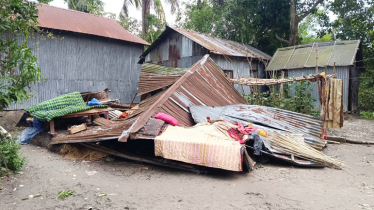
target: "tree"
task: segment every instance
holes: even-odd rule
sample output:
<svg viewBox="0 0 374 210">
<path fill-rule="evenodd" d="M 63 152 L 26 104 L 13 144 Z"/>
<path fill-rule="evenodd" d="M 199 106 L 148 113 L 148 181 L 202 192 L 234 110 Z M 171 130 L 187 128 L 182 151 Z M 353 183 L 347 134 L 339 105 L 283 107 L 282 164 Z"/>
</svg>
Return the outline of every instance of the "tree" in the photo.
<svg viewBox="0 0 374 210">
<path fill-rule="evenodd" d="M 333 40 L 333 34 L 331 33 L 320 33 L 321 27 L 322 26 L 321 21 L 323 22 L 328 21 L 325 19 L 329 17 L 326 16 L 327 12 L 328 11 L 324 11 L 320 10 L 315 14 L 312 14 L 306 17 L 299 25 L 298 34 L 299 32 L 298 38 L 299 36 L 298 43 L 301 44 L 306 44 L 316 42 L 325 42 Z"/>
<path fill-rule="evenodd" d="M 38 66 L 36 57 L 32 54 L 32 50 L 28 45 L 28 39 L 32 31 L 36 28 L 38 13 L 35 3 L 21 0 L 1 0 L 2 4 L 0 8 L 0 72 L 1 76 L 0 81 L 0 111 L 7 107 L 13 102 L 21 102 L 24 100 L 28 100 L 30 96 L 27 90 L 30 90 L 30 86 L 40 81 L 43 77 Z M 17 36 L 23 36 L 23 39 L 17 39 Z"/>
<path fill-rule="evenodd" d="M 186 29 L 190 29 L 198 32 L 211 34 L 211 35 L 251 45 L 260 49 L 269 54 L 273 54 L 277 48 L 282 47 L 282 42 L 274 38 L 276 33 L 288 35 L 289 31 L 289 0 L 238 0 L 234 1 L 198 0 L 186 4 L 186 8 L 183 14 L 179 15 L 177 20 L 178 26 Z"/>
<path fill-rule="evenodd" d="M 68 8 L 70 9 L 79 11 L 92 14 L 109 18 L 114 19 L 116 18 L 116 15 L 113 13 L 105 12 L 104 9 L 104 2 L 101 0 L 63 0 L 68 4 Z"/>
<path fill-rule="evenodd" d="M 144 38 L 147 42 L 152 43 L 153 43 L 156 38 L 159 37 L 164 30 L 166 26 L 166 23 L 158 18 L 154 15 L 152 14 L 148 14 L 147 17 L 147 23 L 149 27 L 149 29 Z"/>
<path fill-rule="evenodd" d="M 89 8 L 90 5 L 96 5 L 96 7 L 104 6 L 103 5 L 104 3 L 100 0 L 63 0 L 68 4 L 68 8 L 73 10 L 82 11 L 80 12 L 90 13 Z"/>
<path fill-rule="evenodd" d="M 48 4 L 54 0 L 38 0 L 39 3 Z"/>
<path fill-rule="evenodd" d="M 151 6 L 153 8 L 156 14 L 157 18 L 163 22 L 165 22 L 165 16 L 164 9 L 162 5 L 161 0 L 124 0 L 124 2 L 122 8 L 121 13 L 124 17 L 128 17 L 128 10 L 130 5 L 135 5 L 136 8 L 139 8 L 141 5 L 142 13 L 142 37 L 144 40 L 148 32 L 150 25 L 147 21 L 153 18 L 148 17 L 148 15 L 150 15 Z M 179 10 L 179 0 L 166 0 L 166 2 L 170 4 L 171 12 L 173 14 Z"/>
<path fill-rule="evenodd" d="M 329 10 L 333 12 L 337 17 L 334 21 L 324 26 L 329 28 L 326 30 L 321 32 L 321 34 L 326 33 L 333 33 L 336 39 L 346 40 L 355 39 L 360 39 L 362 44 L 363 52 L 364 64 L 366 68 L 364 73 L 361 74 L 360 79 L 359 102 L 360 110 L 374 111 L 374 50 L 373 46 L 374 42 L 374 2 L 371 0 L 363 0 L 359 1 L 353 0 L 333 0 L 328 6 Z M 358 65 L 362 61 L 356 61 Z"/>
<path fill-rule="evenodd" d="M 317 8 L 322 2 L 323 4 L 323 0 L 302 0 L 298 1 L 293 0 L 289 0 L 290 10 L 290 30 L 289 39 L 287 40 L 280 37 L 276 33 L 276 38 L 284 43 L 289 46 L 293 46 L 296 45 L 297 39 L 298 37 L 299 23 L 310 14 L 314 14 L 317 10 Z"/>
<path fill-rule="evenodd" d="M 131 33 L 137 36 L 141 36 L 141 30 L 140 32 L 141 23 L 137 19 L 130 17 L 125 17 L 121 15 L 120 16 L 119 21 L 117 21 L 120 25 Z"/>
</svg>

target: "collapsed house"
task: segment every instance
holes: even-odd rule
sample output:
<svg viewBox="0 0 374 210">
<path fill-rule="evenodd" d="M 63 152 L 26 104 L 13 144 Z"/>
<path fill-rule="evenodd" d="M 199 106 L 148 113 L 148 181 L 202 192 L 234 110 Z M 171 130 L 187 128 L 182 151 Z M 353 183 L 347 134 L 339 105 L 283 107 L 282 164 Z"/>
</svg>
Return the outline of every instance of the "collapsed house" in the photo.
<svg viewBox="0 0 374 210">
<path fill-rule="evenodd" d="M 256 160 L 263 154 L 284 160 L 296 165 L 319 167 L 327 166 L 340 169 L 344 164 L 329 157 L 320 152 L 325 145 L 323 137 L 323 120 L 319 118 L 274 108 L 248 105 L 246 101 L 234 87 L 220 68 L 207 54 L 191 67 L 184 69 L 166 67 L 154 64 L 145 64 L 142 68 L 140 79 L 140 93 L 148 95 L 139 104 L 120 114 L 123 119 L 114 118 L 110 120 L 98 117 L 92 121 L 100 126 L 84 127 L 76 133 L 59 132 L 50 134 L 56 135 L 52 139 L 51 144 L 79 143 L 96 150 L 133 160 L 187 170 L 196 170 L 194 165 L 235 171 L 252 170 Z M 33 117 L 41 119 L 46 116 L 48 120 L 69 116 L 82 116 L 94 113 L 101 114 L 105 113 L 107 119 L 111 108 L 104 105 L 99 105 L 80 112 L 75 112 L 77 107 L 58 107 L 68 112 L 61 114 L 61 110 L 54 110 L 55 101 L 48 101 L 27 109 Z M 119 148 L 134 142 L 150 142 L 153 146 L 152 152 L 155 157 L 142 158 Z M 68 98 L 80 100 L 76 93 L 71 93 Z M 73 126 L 70 130 L 77 128 Z"/>
</svg>

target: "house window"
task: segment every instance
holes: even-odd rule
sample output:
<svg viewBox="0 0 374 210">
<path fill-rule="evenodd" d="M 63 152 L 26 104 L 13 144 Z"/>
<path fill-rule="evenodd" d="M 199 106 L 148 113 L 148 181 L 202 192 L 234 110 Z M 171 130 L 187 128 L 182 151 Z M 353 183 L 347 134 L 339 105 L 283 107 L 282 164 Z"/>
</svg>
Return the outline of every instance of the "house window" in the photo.
<svg viewBox="0 0 374 210">
<path fill-rule="evenodd" d="M 233 70 L 223 70 L 224 73 L 228 79 L 233 79 Z"/>
</svg>

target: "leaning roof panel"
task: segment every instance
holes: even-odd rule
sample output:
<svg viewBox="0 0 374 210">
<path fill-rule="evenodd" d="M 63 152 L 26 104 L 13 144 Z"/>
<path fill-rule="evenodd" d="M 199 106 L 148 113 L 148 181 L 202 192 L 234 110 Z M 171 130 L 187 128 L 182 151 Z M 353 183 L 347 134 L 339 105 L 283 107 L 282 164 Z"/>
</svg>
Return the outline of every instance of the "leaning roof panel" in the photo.
<svg viewBox="0 0 374 210">
<path fill-rule="evenodd" d="M 195 125 L 189 110 L 189 105 L 218 106 L 232 105 L 239 104 L 247 104 L 247 102 L 227 79 L 221 69 L 213 61 L 208 55 L 206 55 L 186 72 L 183 76 L 164 92 L 148 109 L 143 111 L 136 122 L 129 131 L 131 133 L 135 133 L 147 123 L 149 119 L 159 112 L 163 112 L 172 116 L 178 120 L 181 125 L 187 127 Z M 128 137 L 122 136 L 119 141 L 126 141 Z"/>
<path fill-rule="evenodd" d="M 168 67 L 160 65 L 149 63 L 144 63 L 141 69 L 141 73 L 139 81 L 139 88 L 138 95 L 142 95 L 168 86 L 173 84 L 189 69 L 185 68 L 178 68 Z"/>
<path fill-rule="evenodd" d="M 44 28 L 55 29 L 74 32 L 80 33 L 100 36 L 115 39 L 136 43 L 147 45 L 151 45 L 149 43 L 138 37 L 132 34 L 125 29 L 114 20 L 86 13 L 73 10 L 65 9 L 43 4 L 38 4 L 37 8 L 39 12 L 38 22 L 39 22 L 37 26 Z"/>
<path fill-rule="evenodd" d="M 282 48 L 278 49 L 273 58 L 270 62 L 266 70 L 297 69 L 300 68 L 315 67 L 317 62 L 319 67 L 332 66 L 336 65 L 337 66 L 345 66 L 354 65 L 354 60 L 357 52 L 359 48 L 360 40 L 348 40 L 344 41 L 339 41 L 323 42 L 319 43 L 317 48 L 317 43 L 313 43 L 304 45 L 300 45 L 292 47 Z M 317 51 L 318 49 L 318 60 L 316 59 Z"/>
</svg>

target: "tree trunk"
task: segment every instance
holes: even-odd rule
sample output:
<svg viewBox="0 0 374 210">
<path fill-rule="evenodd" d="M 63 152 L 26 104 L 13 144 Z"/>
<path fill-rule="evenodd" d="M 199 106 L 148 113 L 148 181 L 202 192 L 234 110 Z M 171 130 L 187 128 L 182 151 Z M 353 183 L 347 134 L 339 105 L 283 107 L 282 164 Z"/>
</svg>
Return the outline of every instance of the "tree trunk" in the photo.
<svg viewBox="0 0 374 210">
<path fill-rule="evenodd" d="M 289 46 L 293 46 L 297 44 L 296 43 L 298 35 L 298 27 L 300 22 L 308 15 L 309 15 L 312 10 L 316 9 L 319 4 L 323 2 L 323 0 L 318 0 L 306 11 L 300 14 L 297 13 L 296 7 L 295 0 L 290 0 L 290 36 L 288 40 L 284 39 L 280 37 L 276 34 L 276 38 Z"/>
<path fill-rule="evenodd" d="M 148 26 L 146 18 L 149 13 L 150 15 L 150 1 L 152 0 L 142 0 L 142 38 L 145 39 L 145 36 L 148 32 L 148 27 L 150 26 Z"/>
<path fill-rule="evenodd" d="M 296 10 L 296 6 L 294 0 L 290 0 L 290 37 L 288 42 L 288 46 L 293 46 L 297 43 L 296 42 L 298 35 L 298 26 L 299 24 L 297 16 L 298 15 Z"/>
</svg>

